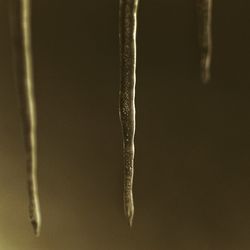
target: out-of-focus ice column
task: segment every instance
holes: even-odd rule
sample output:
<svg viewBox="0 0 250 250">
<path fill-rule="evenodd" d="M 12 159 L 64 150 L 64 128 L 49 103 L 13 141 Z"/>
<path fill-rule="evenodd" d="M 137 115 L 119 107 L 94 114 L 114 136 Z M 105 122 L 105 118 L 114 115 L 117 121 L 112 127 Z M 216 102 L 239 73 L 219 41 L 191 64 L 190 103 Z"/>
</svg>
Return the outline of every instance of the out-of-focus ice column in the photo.
<svg viewBox="0 0 250 250">
<path fill-rule="evenodd" d="M 211 72 L 211 68 L 212 46 L 212 8 L 213 0 L 197 0 L 198 2 L 198 17 L 199 31 L 200 53 L 201 53 L 200 58 L 201 78 L 203 83 L 207 83 L 210 79 Z"/>
</svg>

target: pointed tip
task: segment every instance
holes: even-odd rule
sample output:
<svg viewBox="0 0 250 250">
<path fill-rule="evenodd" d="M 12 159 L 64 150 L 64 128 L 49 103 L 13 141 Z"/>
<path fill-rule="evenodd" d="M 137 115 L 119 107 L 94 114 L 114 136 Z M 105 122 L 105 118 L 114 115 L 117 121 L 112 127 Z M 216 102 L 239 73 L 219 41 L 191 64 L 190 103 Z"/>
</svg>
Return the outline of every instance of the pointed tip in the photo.
<svg viewBox="0 0 250 250">
<path fill-rule="evenodd" d="M 40 235 L 40 230 L 36 229 L 34 229 L 34 231 L 35 237 L 39 237 Z"/>
<path fill-rule="evenodd" d="M 202 72 L 201 76 L 201 80 L 204 85 L 208 84 L 210 80 L 210 73 L 205 71 L 206 72 Z"/>
<path fill-rule="evenodd" d="M 128 218 L 129 220 L 129 227 L 132 228 L 133 222 L 133 215 Z"/>
<path fill-rule="evenodd" d="M 204 79 L 206 80 L 202 79 L 202 84 L 207 85 L 209 83 L 209 79 Z"/>
<path fill-rule="evenodd" d="M 134 206 L 132 205 L 126 208 L 128 209 L 125 209 L 125 214 L 128 220 L 129 227 L 132 228 L 134 215 Z"/>
<path fill-rule="evenodd" d="M 40 231 L 41 227 L 40 223 L 39 223 L 35 220 L 31 220 L 31 222 L 34 232 L 35 236 L 38 237 L 40 236 Z"/>
</svg>

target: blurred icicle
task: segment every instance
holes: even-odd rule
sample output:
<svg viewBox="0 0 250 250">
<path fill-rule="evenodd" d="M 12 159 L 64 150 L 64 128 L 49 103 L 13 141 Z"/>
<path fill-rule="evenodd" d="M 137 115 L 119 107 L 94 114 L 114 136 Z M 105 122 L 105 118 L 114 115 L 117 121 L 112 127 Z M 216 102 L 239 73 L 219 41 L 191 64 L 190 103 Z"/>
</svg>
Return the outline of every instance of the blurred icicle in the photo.
<svg viewBox="0 0 250 250">
<path fill-rule="evenodd" d="M 207 83 L 210 79 L 211 69 L 212 45 L 212 1 L 214 0 L 197 0 L 198 2 L 198 12 L 199 34 L 200 48 L 201 54 L 200 59 L 201 75 L 201 79 L 203 83 Z"/>
<path fill-rule="evenodd" d="M 120 24 L 119 38 L 120 40 L 120 58 L 121 74 L 120 97 L 120 119 L 122 128 L 123 140 L 124 175 L 124 194 L 123 194 L 125 214 L 129 221 L 129 225 L 132 226 L 134 213 L 133 190 L 134 161 L 135 149 L 134 143 L 135 129 L 135 96 L 136 74 L 136 41 L 137 19 L 138 0 L 120 0 L 119 12 Z"/>
<path fill-rule="evenodd" d="M 40 235 L 41 220 L 39 200 L 37 178 L 37 153 L 36 114 L 34 90 L 33 71 L 32 59 L 31 36 L 31 0 L 10 0 L 10 15 L 13 52 L 13 56 L 15 65 L 14 70 L 15 79 L 19 95 L 24 138 L 27 163 L 26 169 L 27 169 L 28 180 L 29 210 L 29 215 L 36 236 Z"/>
</svg>

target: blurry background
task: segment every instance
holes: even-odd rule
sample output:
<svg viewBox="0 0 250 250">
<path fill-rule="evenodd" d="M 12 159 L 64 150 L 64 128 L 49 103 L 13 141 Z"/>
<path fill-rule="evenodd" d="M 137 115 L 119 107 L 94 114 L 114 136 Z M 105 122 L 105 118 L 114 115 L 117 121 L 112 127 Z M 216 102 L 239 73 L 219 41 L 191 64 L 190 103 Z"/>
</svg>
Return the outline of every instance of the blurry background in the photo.
<svg viewBox="0 0 250 250">
<path fill-rule="evenodd" d="M 28 219 L 25 158 L 17 95 L 13 79 L 8 11 L 8 0 L 0 0 L 0 219 L 0 250 L 163 250 L 248 250 L 250 246 L 250 74 L 249 66 L 250 45 L 250 2 L 246 0 L 230 1 L 226 0 L 214 1 L 213 24 L 213 38 L 212 81 L 207 85 L 202 85 L 199 76 L 199 53 L 197 41 L 197 25 L 195 1 L 157 0 L 140 2 L 138 22 L 138 59 L 136 97 L 137 115 L 135 184 L 134 182 L 135 215 L 133 227 L 131 231 L 123 214 L 122 185 L 123 164 L 122 160 L 121 134 L 118 112 L 119 70 L 118 25 L 118 0 L 94 1 L 39 0 L 33 1 L 33 46 L 38 119 L 39 167 L 39 181 L 43 222 L 40 238 L 35 238 Z"/>
</svg>

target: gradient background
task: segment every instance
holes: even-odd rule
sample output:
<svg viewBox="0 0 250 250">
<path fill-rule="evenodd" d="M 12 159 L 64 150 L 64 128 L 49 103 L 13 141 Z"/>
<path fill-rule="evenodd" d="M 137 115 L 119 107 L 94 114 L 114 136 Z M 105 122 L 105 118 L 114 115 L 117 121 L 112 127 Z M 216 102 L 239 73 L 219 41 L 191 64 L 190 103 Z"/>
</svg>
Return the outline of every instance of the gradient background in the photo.
<svg viewBox="0 0 250 250">
<path fill-rule="evenodd" d="M 123 214 L 122 189 L 122 161 L 121 134 L 118 113 L 119 70 L 118 39 L 118 0 L 95 1 L 33 0 L 33 45 L 38 118 L 39 178 L 43 223 L 40 239 L 35 238 L 28 220 L 25 162 L 17 95 L 14 86 L 11 58 L 10 35 L 8 20 L 8 0 L 0 0 L 0 218 L 0 250 L 151 250 L 248 250 L 250 246 L 250 74 L 249 66 L 250 52 L 250 4 L 249 0 L 230 1 L 226 0 L 214 1 L 213 26 L 214 49 L 212 69 L 212 80 L 209 85 L 202 85 L 199 79 L 199 54 L 197 40 L 197 22 L 194 1 L 178 0 L 164 0 L 141 1 L 138 22 L 138 66 L 136 104 L 137 108 L 136 165 L 134 190 L 135 206 L 134 226 L 131 231 Z"/>
</svg>

